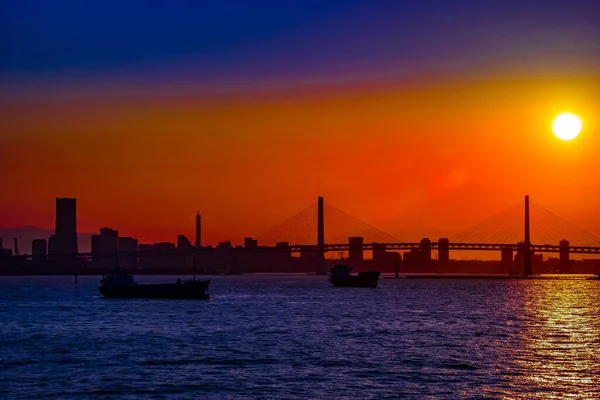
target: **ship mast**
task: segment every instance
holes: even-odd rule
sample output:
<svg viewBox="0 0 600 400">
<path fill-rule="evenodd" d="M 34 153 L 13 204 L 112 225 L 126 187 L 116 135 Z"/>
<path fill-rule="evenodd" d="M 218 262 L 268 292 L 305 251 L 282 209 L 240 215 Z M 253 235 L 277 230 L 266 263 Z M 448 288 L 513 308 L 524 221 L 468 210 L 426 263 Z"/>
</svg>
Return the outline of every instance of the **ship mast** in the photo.
<svg viewBox="0 0 600 400">
<path fill-rule="evenodd" d="M 193 249 L 192 261 L 193 265 L 193 281 L 197 280 L 196 279 L 196 252 L 199 247 L 201 247 L 201 217 L 199 211 L 197 211 L 197 214 L 195 220 L 195 226 L 196 230 L 195 235 L 195 245 Z"/>
</svg>

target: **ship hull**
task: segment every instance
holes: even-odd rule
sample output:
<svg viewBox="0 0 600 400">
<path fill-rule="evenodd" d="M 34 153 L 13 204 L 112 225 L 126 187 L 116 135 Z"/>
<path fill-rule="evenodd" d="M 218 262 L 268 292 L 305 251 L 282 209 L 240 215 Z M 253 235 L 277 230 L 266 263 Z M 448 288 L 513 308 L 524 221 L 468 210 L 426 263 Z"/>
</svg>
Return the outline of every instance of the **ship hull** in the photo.
<svg viewBox="0 0 600 400">
<path fill-rule="evenodd" d="M 197 281 L 169 284 L 115 285 L 101 286 L 99 289 L 102 295 L 108 298 L 137 298 L 160 299 L 197 299 L 207 300 L 211 298 L 206 292 L 211 281 L 207 280 L 205 281 Z"/>
<path fill-rule="evenodd" d="M 340 277 L 333 276 L 328 279 L 334 286 L 339 287 L 366 287 L 373 288 L 377 287 L 380 274 L 379 272 L 362 272 L 357 275 L 344 276 Z"/>
</svg>

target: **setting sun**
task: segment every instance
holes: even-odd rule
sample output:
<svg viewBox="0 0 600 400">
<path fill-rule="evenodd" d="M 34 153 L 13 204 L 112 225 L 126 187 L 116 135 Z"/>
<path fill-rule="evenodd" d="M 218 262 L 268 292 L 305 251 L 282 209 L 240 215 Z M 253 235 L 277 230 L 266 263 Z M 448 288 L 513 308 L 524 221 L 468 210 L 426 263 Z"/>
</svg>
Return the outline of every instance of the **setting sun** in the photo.
<svg viewBox="0 0 600 400">
<path fill-rule="evenodd" d="M 552 128 L 554 134 L 558 138 L 564 141 L 569 141 L 575 139 L 579 134 L 582 128 L 582 122 L 579 117 L 571 113 L 562 113 L 556 117 L 553 123 Z"/>
</svg>

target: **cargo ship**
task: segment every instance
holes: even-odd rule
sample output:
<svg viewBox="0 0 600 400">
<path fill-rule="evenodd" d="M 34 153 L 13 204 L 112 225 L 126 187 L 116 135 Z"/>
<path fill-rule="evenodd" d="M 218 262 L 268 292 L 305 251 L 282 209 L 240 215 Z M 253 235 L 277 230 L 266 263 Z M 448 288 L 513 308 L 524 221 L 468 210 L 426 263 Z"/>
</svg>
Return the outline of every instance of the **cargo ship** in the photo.
<svg viewBox="0 0 600 400">
<path fill-rule="evenodd" d="M 104 297 L 111 298 L 137 298 L 160 299 L 202 299 L 207 300 L 211 298 L 207 292 L 211 280 L 196 280 L 195 277 L 190 280 L 178 280 L 174 283 L 154 284 L 139 284 L 134 280 L 134 276 L 117 266 L 112 270 L 110 274 L 103 276 L 99 290 Z"/>
<path fill-rule="evenodd" d="M 342 259 L 339 265 L 336 265 L 330 269 L 329 280 L 335 287 L 366 287 L 373 288 L 377 287 L 380 274 L 378 271 L 371 271 L 369 262 L 369 270 L 365 272 L 361 272 L 357 274 L 352 273 L 353 269 L 344 264 Z"/>
<path fill-rule="evenodd" d="M 586 278 L 589 280 L 600 280 L 600 272 L 598 272 L 594 274 L 594 276 Z"/>
</svg>

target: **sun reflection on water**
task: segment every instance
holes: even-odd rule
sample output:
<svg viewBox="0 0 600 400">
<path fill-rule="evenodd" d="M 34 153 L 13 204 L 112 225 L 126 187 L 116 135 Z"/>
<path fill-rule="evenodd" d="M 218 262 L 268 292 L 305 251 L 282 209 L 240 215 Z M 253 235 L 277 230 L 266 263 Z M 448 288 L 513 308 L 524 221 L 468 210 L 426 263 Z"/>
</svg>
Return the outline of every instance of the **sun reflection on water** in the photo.
<svg viewBox="0 0 600 400">
<path fill-rule="evenodd" d="M 600 331 L 597 326 L 600 315 L 600 286 L 597 282 L 583 281 L 568 281 L 556 282 L 532 281 L 522 283 L 526 286 L 523 293 L 525 319 L 518 337 L 522 344 L 514 347 L 514 385 L 519 387 L 522 394 L 525 388 L 524 398 L 582 398 L 579 393 L 586 393 L 585 399 L 589 393 L 594 392 L 600 397 Z"/>
</svg>

